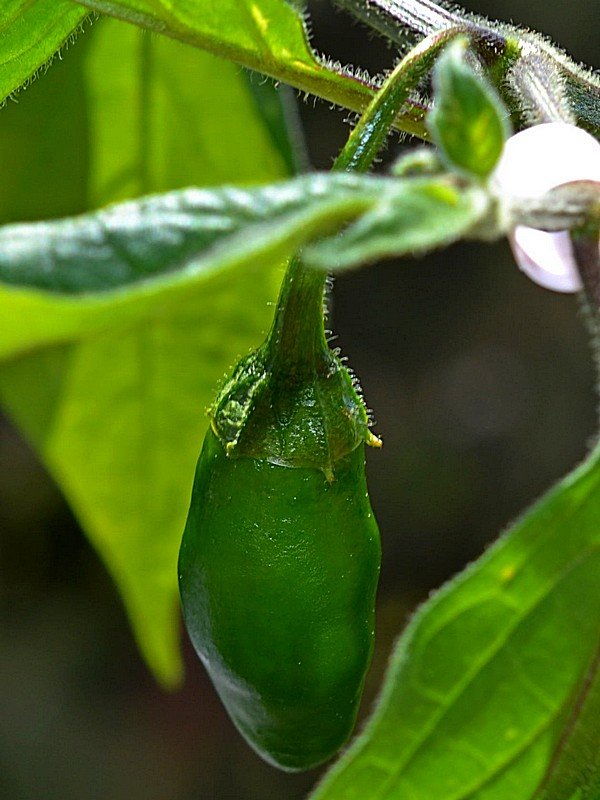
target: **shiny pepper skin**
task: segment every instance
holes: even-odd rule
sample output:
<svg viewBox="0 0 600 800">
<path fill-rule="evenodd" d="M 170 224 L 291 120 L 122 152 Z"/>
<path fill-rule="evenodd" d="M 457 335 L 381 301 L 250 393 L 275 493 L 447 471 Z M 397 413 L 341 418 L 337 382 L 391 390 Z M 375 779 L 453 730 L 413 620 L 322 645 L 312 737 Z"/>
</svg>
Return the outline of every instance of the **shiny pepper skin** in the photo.
<svg viewBox="0 0 600 800">
<path fill-rule="evenodd" d="M 306 770 L 330 758 L 346 741 L 352 731 L 373 646 L 374 602 L 380 564 L 379 532 L 368 499 L 364 470 L 364 447 L 362 443 L 336 463 L 334 479 L 329 479 L 317 468 L 281 466 L 256 457 L 229 457 L 219 438 L 209 428 L 197 466 L 190 509 L 180 553 L 179 579 L 186 626 L 194 645 L 234 723 L 253 748 L 267 761 L 287 771 Z"/>
<path fill-rule="evenodd" d="M 373 645 L 375 595 L 380 563 L 379 535 L 369 502 L 364 471 L 364 444 L 381 444 L 370 432 L 367 412 L 350 373 L 326 341 L 323 318 L 324 274 L 305 268 L 300 259 L 293 259 L 286 273 L 271 329 L 264 343 L 238 363 L 211 407 L 211 422 L 197 466 L 189 512 L 180 550 L 179 578 L 184 618 L 188 633 L 235 725 L 253 748 L 268 762 L 287 771 L 305 770 L 324 762 L 342 747 L 352 732 Z"/>
</svg>

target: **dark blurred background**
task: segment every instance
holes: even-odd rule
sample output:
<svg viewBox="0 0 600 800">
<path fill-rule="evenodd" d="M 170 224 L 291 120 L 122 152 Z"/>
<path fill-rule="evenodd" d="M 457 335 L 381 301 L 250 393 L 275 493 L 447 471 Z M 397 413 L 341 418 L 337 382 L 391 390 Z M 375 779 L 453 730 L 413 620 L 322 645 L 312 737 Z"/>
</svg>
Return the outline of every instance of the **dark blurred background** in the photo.
<svg viewBox="0 0 600 800">
<path fill-rule="evenodd" d="M 518 273 L 505 244 L 482 247 L 468 243 L 426 259 L 382 264 L 337 279 L 331 320 L 339 344 L 359 377 L 385 447 L 369 454 L 369 483 L 383 538 L 384 560 L 379 602 L 377 646 L 362 713 L 373 703 L 393 642 L 415 605 L 484 549 L 513 518 L 585 455 L 595 430 L 595 378 L 577 298 L 548 293 Z M 137 654 L 120 601 L 103 566 L 83 537 L 62 497 L 30 450 L 6 421 L 0 423 L 0 800 L 262 800 L 303 798 L 319 773 L 289 777 L 261 763 L 235 733 L 201 667 L 186 642 L 187 682 L 180 692 L 166 695 L 156 686 Z M 599 67 L 597 0 L 502 0 L 471 0 L 469 9 L 541 30 L 562 44 L 576 59 Z M 312 2 L 313 34 L 318 49 L 336 58 L 374 71 L 391 66 L 396 53 L 325 2 Z M 312 101 L 299 104 L 314 167 L 328 168 L 348 132 L 344 114 Z M 51 125 L 68 127 L 70 110 L 59 103 L 62 76 L 60 63 L 19 96 L 19 106 L 2 112 L 12 114 L 15 131 L 40 92 L 46 95 Z M 18 141 L 8 161 L 3 156 L 3 182 L 19 174 Z M 70 188 L 60 182 L 60 165 L 49 163 L 68 209 Z M 77 59 L 77 43 L 64 57 Z"/>
</svg>

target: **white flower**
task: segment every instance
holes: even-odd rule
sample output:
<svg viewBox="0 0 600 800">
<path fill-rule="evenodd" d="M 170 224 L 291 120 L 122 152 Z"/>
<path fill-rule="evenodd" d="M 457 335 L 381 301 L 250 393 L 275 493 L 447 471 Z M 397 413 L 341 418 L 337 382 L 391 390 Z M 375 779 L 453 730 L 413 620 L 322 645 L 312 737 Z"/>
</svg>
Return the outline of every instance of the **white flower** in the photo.
<svg viewBox="0 0 600 800">
<path fill-rule="evenodd" d="M 600 181 L 600 144 L 593 136 L 576 126 L 565 123 L 546 123 L 529 128 L 513 136 L 507 141 L 501 158 L 492 178 L 501 193 L 517 198 L 532 198 L 540 196 L 557 187 L 573 181 L 582 180 Z M 560 292 L 575 292 L 582 288 L 581 281 L 575 262 L 568 232 L 550 233 L 518 225 L 509 236 L 514 256 L 520 269 L 541 286 Z"/>
</svg>

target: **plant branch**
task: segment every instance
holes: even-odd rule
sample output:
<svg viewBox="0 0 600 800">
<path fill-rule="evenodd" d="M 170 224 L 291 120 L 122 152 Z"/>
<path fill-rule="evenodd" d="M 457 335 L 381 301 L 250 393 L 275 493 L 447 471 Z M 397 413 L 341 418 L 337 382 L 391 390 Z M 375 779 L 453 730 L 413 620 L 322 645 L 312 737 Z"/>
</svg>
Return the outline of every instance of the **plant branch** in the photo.
<svg viewBox="0 0 600 800">
<path fill-rule="evenodd" d="M 427 36 L 436 33 L 449 27 L 463 27 L 463 32 L 466 32 L 464 20 L 456 14 L 427 0 L 334 0 L 337 5 L 347 11 L 370 27 L 376 30 L 391 41 L 402 44 L 407 32 L 403 28 L 407 28 L 409 32 Z"/>
<path fill-rule="evenodd" d="M 338 5 L 397 45 L 404 46 L 407 39 L 416 34 L 427 35 L 451 27 L 460 27 L 471 40 L 478 54 L 485 64 L 496 87 L 500 90 L 512 111 L 526 125 L 559 120 L 578 123 L 600 139 L 600 75 L 578 65 L 562 50 L 549 42 L 543 35 L 501 22 L 493 22 L 482 16 L 446 9 L 429 0 L 334 0 Z"/>
<path fill-rule="evenodd" d="M 332 167 L 333 171 L 365 172 L 369 169 L 384 144 L 402 107 L 406 102 L 412 90 L 429 70 L 442 47 L 461 31 L 449 29 L 427 37 L 408 53 L 390 74 L 358 122 Z M 306 266 L 297 255 L 290 261 L 284 279 L 267 345 L 273 359 L 279 358 L 296 365 L 305 362 L 312 365 L 319 361 L 322 353 L 328 349 L 325 336 L 323 314 L 323 300 L 327 278 L 326 273 Z"/>
<path fill-rule="evenodd" d="M 455 29 L 468 37 L 473 44 L 478 54 L 489 67 L 503 58 L 512 44 L 501 28 L 493 25 L 483 17 L 461 13 L 444 8 L 429 0 L 334 0 L 335 3 L 401 47 L 405 42 L 408 35 L 432 36 L 448 29 Z"/>
<path fill-rule="evenodd" d="M 549 55 L 531 42 L 521 42 L 521 51 L 520 56 L 511 67 L 508 76 L 508 91 L 514 95 L 519 107 L 520 114 L 528 126 L 551 122 L 563 122 L 575 124 L 576 120 L 566 89 L 566 82 L 558 64 Z"/>
<path fill-rule="evenodd" d="M 574 230 L 596 223 L 600 223 L 600 182 L 581 180 L 562 185 L 539 197 L 533 198 L 511 198 L 508 210 L 508 227 L 521 225 L 549 232 L 557 232 L 569 229 Z"/>
<path fill-rule="evenodd" d="M 462 34 L 461 28 L 448 28 L 428 36 L 418 44 L 404 57 L 390 74 L 360 119 L 334 164 L 333 169 L 340 170 L 365 171 L 369 169 L 388 136 L 400 109 L 408 102 L 411 93 L 421 80 L 430 70 L 441 49 L 452 39 Z"/>
<path fill-rule="evenodd" d="M 90 9 L 200 48 L 289 85 L 297 89 L 358 113 L 364 112 L 378 89 L 376 80 L 356 74 L 340 65 L 318 57 L 309 44 L 306 35 L 301 54 L 292 54 L 283 47 L 270 48 L 264 43 L 258 47 L 228 38 L 227 33 L 216 35 L 211 31 L 181 19 L 165 5 L 157 4 L 155 11 L 147 3 L 140 3 L 136 8 L 127 0 L 77 0 L 80 4 Z M 423 139 L 428 137 L 423 123 L 423 116 L 426 109 L 416 101 L 407 100 L 403 109 L 398 112 L 394 125 L 397 129 Z"/>
</svg>

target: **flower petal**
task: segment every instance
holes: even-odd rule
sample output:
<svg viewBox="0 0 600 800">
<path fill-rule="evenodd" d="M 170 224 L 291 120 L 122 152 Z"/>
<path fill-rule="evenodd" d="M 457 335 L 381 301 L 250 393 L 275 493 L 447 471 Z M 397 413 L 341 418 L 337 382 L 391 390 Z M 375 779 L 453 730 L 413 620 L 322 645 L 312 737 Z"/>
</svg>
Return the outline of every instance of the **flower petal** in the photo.
<svg viewBox="0 0 600 800">
<path fill-rule="evenodd" d="M 507 141 L 501 158 L 492 178 L 496 186 L 503 194 L 517 198 L 523 198 L 540 196 L 557 187 L 573 181 L 584 180 L 600 181 L 600 143 L 586 131 L 566 123 L 547 123 L 529 128 L 514 135 Z M 539 285 L 560 292 L 574 292 L 583 288 L 574 258 L 568 232 L 549 233 L 518 225 L 509 237 L 515 259 L 520 269 Z"/>
</svg>

